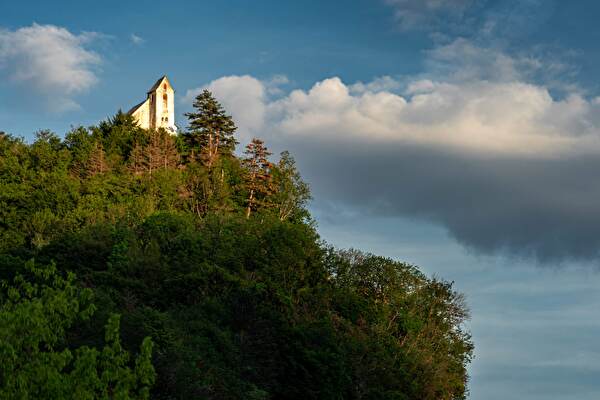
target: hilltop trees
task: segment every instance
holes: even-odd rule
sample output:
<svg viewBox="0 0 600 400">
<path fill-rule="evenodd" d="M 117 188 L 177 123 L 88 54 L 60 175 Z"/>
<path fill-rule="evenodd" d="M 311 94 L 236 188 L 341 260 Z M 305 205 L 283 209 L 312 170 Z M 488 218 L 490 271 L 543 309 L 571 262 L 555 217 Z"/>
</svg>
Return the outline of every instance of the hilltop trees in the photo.
<svg viewBox="0 0 600 400">
<path fill-rule="evenodd" d="M 151 175 L 161 169 L 173 169 L 178 167 L 180 163 L 180 156 L 176 146 L 176 142 L 172 135 L 163 129 L 149 131 L 147 134 L 136 139 L 129 155 L 128 166 L 129 170 L 136 175 L 147 173 Z"/>
<path fill-rule="evenodd" d="M 90 319 L 96 309 L 91 301 L 92 290 L 78 288 L 71 273 L 64 279 L 58 274 L 54 266 L 37 266 L 32 262 L 27 262 L 22 271 L 28 275 L 16 274 L 11 283 L 5 280 L 0 288 L 0 375 L 0 399 L 25 399 L 29 398 L 50 399 L 95 399 L 99 398 L 148 399 L 155 376 L 155 371 L 151 364 L 152 342 L 150 338 L 143 339 L 140 355 L 135 359 L 135 365 L 130 367 L 129 354 L 121 346 L 119 336 L 119 315 L 110 316 L 106 326 L 106 345 L 101 350 L 85 346 L 70 350 L 66 345 L 67 332 L 76 324 Z"/>
<path fill-rule="evenodd" d="M 92 176 L 106 172 L 108 169 L 108 165 L 106 159 L 105 152 L 102 143 L 99 141 L 95 141 L 88 160 L 87 171 L 86 171 L 88 175 Z"/>
<path fill-rule="evenodd" d="M 185 147 L 188 160 L 192 163 L 199 160 L 203 170 L 194 165 L 190 165 L 190 170 L 194 172 L 194 178 L 188 188 L 194 198 L 194 209 L 199 216 L 205 216 L 209 211 L 224 212 L 230 211 L 236 207 L 232 203 L 230 194 L 232 186 L 236 184 L 236 176 L 239 162 L 233 155 L 237 142 L 234 135 L 237 128 L 231 116 L 227 115 L 220 103 L 216 100 L 208 90 L 203 90 L 195 99 L 193 106 L 196 111 L 185 114 L 189 121 L 188 132 L 184 135 Z"/>
<path fill-rule="evenodd" d="M 227 115 L 220 103 L 215 99 L 209 91 L 205 89 L 195 98 L 193 105 L 195 111 L 190 113 L 185 114 L 189 121 L 188 132 L 186 136 L 191 153 L 191 159 L 198 157 L 206 167 L 210 170 L 218 159 L 220 155 L 231 155 L 235 149 L 237 142 L 233 136 L 237 128 L 231 116 Z"/>
<path fill-rule="evenodd" d="M 188 132 L 176 137 L 163 130 L 144 130 L 136 126 L 129 116 L 120 112 L 97 126 L 73 128 L 63 139 L 48 131 L 41 131 L 32 145 L 9 135 L 0 135 L 0 281 L 4 281 L 0 289 L 0 398 L 127 398 L 232 400 L 237 399 L 361 399 L 460 400 L 466 398 L 467 368 L 474 348 L 462 325 L 468 314 L 462 298 L 447 282 L 428 278 L 413 266 L 356 251 L 336 251 L 321 241 L 307 209 L 311 194 L 288 151 L 273 161 L 264 141 L 253 138 L 242 157 L 235 156 L 235 124 L 207 90 L 197 97 Z"/>
</svg>

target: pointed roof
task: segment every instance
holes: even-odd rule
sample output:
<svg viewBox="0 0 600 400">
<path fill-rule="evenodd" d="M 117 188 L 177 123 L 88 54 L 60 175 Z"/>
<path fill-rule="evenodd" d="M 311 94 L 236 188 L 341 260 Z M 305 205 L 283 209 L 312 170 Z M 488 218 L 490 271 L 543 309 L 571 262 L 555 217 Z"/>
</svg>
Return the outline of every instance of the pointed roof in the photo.
<svg viewBox="0 0 600 400">
<path fill-rule="evenodd" d="M 131 108 L 127 113 L 128 114 L 132 114 L 136 111 L 148 101 L 148 99 L 145 100 Z"/>
<path fill-rule="evenodd" d="M 156 81 L 156 82 L 150 89 L 147 93 L 151 93 L 157 90 L 163 82 L 164 81 L 165 81 L 172 87 L 166 75 L 163 75 L 163 76 Z"/>
</svg>

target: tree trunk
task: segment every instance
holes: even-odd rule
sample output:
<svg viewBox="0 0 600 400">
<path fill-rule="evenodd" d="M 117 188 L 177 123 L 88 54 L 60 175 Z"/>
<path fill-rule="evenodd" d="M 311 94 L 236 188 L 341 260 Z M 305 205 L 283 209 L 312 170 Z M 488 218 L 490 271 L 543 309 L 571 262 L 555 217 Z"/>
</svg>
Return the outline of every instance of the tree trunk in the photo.
<svg viewBox="0 0 600 400">
<path fill-rule="evenodd" d="M 254 189 L 251 189 L 249 199 L 247 208 L 246 213 L 246 217 L 247 219 L 250 217 L 251 211 L 251 207 L 253 202 L 254 194 Z"/>
</svg>

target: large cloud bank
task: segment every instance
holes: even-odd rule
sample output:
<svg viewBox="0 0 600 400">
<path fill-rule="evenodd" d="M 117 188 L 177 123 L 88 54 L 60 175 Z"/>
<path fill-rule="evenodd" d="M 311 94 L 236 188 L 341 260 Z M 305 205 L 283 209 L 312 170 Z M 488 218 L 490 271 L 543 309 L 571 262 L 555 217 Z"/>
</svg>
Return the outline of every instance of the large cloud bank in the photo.
<svg viewBox="0 0 600 400">
<path fill-rule="evenodd" d="M 545 87 L 514 80 L 491 81 L 482 79 L 437 81 L 416 79 L 404 85 L 388 77 L 368 83 L 346 84 L 336 77 L 317 82 L 309 90 L 295 90 L 275 98 L 270 95 L 269 84 L 250 76 L 227 76 L 211 82 L 208 86 L 238 121 L 243 141 L 259 135 L 276 149 L 289 148 L 294 152 L 318 199 L 347 207 L 359 213 L 421 218 L 444 226 L 458 241 L 471 248 L 485 253 L 506 252 L 554 262 L 570 259 L 587 260 L 597 257 L 600 245 L 600 100 L 572 94 L 556 100 Z"/>
</svg>

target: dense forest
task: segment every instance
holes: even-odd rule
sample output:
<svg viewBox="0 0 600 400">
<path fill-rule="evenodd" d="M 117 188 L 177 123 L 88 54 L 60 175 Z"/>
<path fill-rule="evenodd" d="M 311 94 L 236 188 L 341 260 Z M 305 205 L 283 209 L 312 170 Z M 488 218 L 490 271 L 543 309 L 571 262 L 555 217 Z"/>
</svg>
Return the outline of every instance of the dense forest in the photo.
<svg viewBox="0 0 600 400">
<path fill-rule="evenodd" d="M 255 139 L 236 154 L 236 123 L 207 90 L 195 99 L 186 130 L 175 135 L 163 130 L 139 129 L 130 116 L 121 112 L 94 127 L 75 127 L 62 138 L 49 131 L 39 131 L 32 143 L 0 132 L 0 399 L 363 399 L 440 400 L 464 399 L 467 395 L 467 368 L 474 347 L 463 325 L 468 313 L 462 297 L 449 282 L 425 276 L 414 266 L 354 250 L 336 250 L 321 240 L 307 208 L 311 195 L 289 152 L 274 158 L 263 141 Z"/>
</svg>

